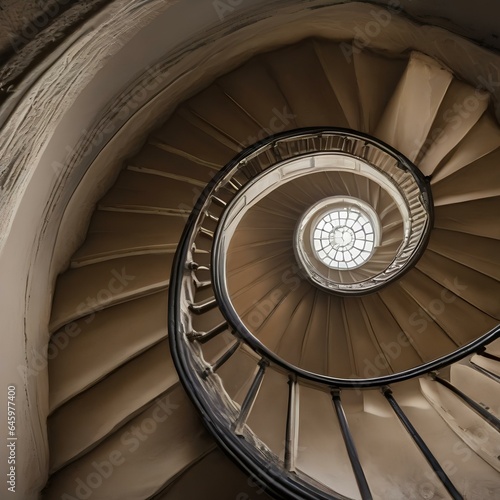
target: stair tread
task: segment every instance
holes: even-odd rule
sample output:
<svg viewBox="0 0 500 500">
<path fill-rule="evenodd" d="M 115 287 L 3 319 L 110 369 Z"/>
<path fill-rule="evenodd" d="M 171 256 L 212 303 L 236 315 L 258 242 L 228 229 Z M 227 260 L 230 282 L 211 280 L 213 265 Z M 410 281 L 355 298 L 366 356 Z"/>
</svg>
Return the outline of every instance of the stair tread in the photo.
<svg viewBox="0 0 500 500">
<path fill-rule="evenodd" d="M 427 138 L 419 154 L 420 159 L 416 162 L 419 168 L 425 175 L 431 175 L 446 157 L 464 138 L 476 124 L 487 108 L 489 99 L 486 93 L 479 93 L 478 88 L 454 78 L 448 88 Z M 463 105 L 472 101 L 476 104 L 473 109 L 468 109 L 467 113 L 463 113 Z"/>
<path fill-rule="evenodd" d="M 466 465 L 467 469 L 464 478 L 473 478 L 477 483 L 476 487 L 486 490 L 493 479 L 498 485 L 498 472 L 500 472 L 500 464 L 498 458 L 498 450 L 500 446 L 500 435 L 486 421 L 447 388 L 436 382 L 426 379 L 420 379 L 423 394 L 437 412 L 441 415 L 443 424 L 449 427 L 448 433 L 452 431 L 458 435 L 462 442 L 472 448 L 476 452 L 468 454 L 470 458 L 474 457 L 476 460 L 468 460 Z M 443 449 L 447 441 L 445 435 L 439 439 L 429 437 L 421 426 L 420 431 L 431 449 L 435 447 L 441 449 L 441 454 L 446 456 Z M 477 475 L 471 472 L 475 462 L 479 458 L 483 460 L 482 470 L 477 470 Z M 491 479 L 478 481 L 487 472 Z M 430 428 L 437 422 L 433 419 L 426 424 Z M 456 444 L 445 451 L 448 455 L 450 449 L 456 450 Z M 483 467 L 485 463 L 491 467 Z M 456 466 L 464 465 L 457 462 Z M 489 491 L 485 498 L 489 497 Z M 457 437 L 454 435 L 455 443 Z"/>
<path fill-rule="evenodd" d="M 147 405 L 178 382 L 178 377 L 171 359 L 167 341 L 164 340 L 136 357 L 84 392 L 74 397 L 52 414 L 48 420 L 48 430 L 51 447 L 51 473 L 94 446 Z M 79 432 L 73 432 L 76 427 Z"/>
<path fill-rule="evenodd" d="M 104 309 L 88 322 L 91 317 L 83 318 L 75 321 L 75 329 L 66 334 L 65 327 L 55 333 L 52 342 L 57 355 L 51 357 L 49 365 L 49 381 L 50 385 L 49 400 L 50 411 L 64 402 L 93 384 L 127 361 L 167 336 L 167 292 L 160 292 L 145 297 Z"/>
<path fill-rule="evenodd" d="M 493 239 L 500 240 L 500 226 L 498 223 L 498 215 L 500 208 L 500 196 L 440 206 L 435 208 L 435 227 Z"/>
<path fill-rule="evenodd" d="M 426 140 L 439 108 L 445 96 L 453 77 L 450 71 L 445 68 L 435 60 L 420 53 L 412 52 L 407 68 L 386 108 L 375 133 L 375 136 L 394 147 L 411 161 L 416 159 Z"/>
<path fill-rule="evenodd" d="M 432 179 L 431 184 L 432 185 L 433 197 L 435 206 L 439 206 L 465 202 L 473 200 L 500 196 L 500 175 L 496 166 L 500 160 L 500 147 L 493 151 L 454 173 L 446 177 L 439 180 Z M 497 133 L 500 133 L 500 128 Z"/>
<path fill-rule="evenodd" d="M 342 127 L 347 127 L 348 123 L 343 110 L 336 97 L 323 70 L 312 43 L 310 41 L 265 54 L 263 58 L 269 71 L 278 84 L 289 105 L 291 111 L 295 116 L 295 121 L 299 127 L 326 125 Z"/>
<path fill-rule="evenodd" d="M 85 267 L 69 270 L 59 276 L 53 301 L 53 307 L 49 330 L 53 332 L 65 324 L 87 315 L 91 316 L 101 309 L 133 298 L 152 293 L 168 286 L 173 253 L 162 255 L 152 255 L 130 256 L 93 264 Z"/>
<path fill-rule="evenodd" d="M 500 268 L 497 262 L 500 251 L 500 241 L 450 230 L 440 229 L 434 229 L 431 234 L 428 247 L 431 250 L 490 277 L 500 280 Z"/>
<path fill-rule="evenodd" d="M 389 102 L 408 64 L 408 57 L 396 58 L 387 58 L 383 56 L 367 50 L 353 50 L 352 59 L 354 66 L 358 84 L 360 105 L 362 116 L 362 124 L 361 131 L 373 134 L 374 133 Z"/>
<path fill-rule="evenodd" d="M 181 386 L 176 386 L 174 390 L 163 396 L 156 403 L 140 413 L 86 454 L 54 474 L 47 486 L 45 494 L 47 498 L 56 498 L 73 493 L 77 494 L 77 488 L 85 489 L 76 479 L 80 479 L 92 494 L 93 499 L 100 500 L 119 497 L 131 500 L 140 500 L 150 497 L 164 487 L 167 482 L 197 461 L 202 456 L 213 448 L 213 441 L 201 424 L 199 418 Z M 95 485 L 90 475 L 98 470 L 104 470 L 105 475 L 96 473 L 101 479 L 99 487 L 93 488 L 87 485 Z"/>
</svg>

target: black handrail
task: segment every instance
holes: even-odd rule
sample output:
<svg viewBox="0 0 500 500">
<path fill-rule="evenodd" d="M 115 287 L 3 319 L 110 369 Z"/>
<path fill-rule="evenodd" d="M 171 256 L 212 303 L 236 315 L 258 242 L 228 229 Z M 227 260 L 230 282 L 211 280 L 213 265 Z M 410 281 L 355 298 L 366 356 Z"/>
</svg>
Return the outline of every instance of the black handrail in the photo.
<svg viewBox="0 0 500 500">
<path fill-rule="evenodd" d="M 231 305 L 230 300 L 223 292 L 223 285 L 217 272 L 212 277 L 215 295 L 220 310 L 232 330 L 260 356 L 269 360 L 286 372 L 295 374 L 302 379 L 322 385 L 344 388 L 376 388 L 430 373 L 443 368 L 476 352 L 489 343 L 500 337 L 500 325 L 475 340 L 451 353 L 431 361 L 398 373 L 372 378 L 347 379 L 317 374 L 292 365 L 272 352 L 249 331 Z M 277 141 L 304 136 L 334 133 L 364 140 L 396 158 L 400 163 L 401 168 L 412 173 L 420 189 L 427 193 L 428 179 L 406 158 L 399 152 L 390 146 L 365 134 L 347 129 L 331 127 L 311 127 L 293 130 L 273 135 L 264 140 L 245 149 L 214 176 L 198 199 L 185 227 L 181 240 L 181 244 L 189 239 L 197 226 L 196 222 L 208 201 L 212 199 L 213 192 L 218 184 L 230 175 L 242 160 Z M 171 283 L 174 279 L 174 275 L 182 275 L 189 249 L 180 244 L 176 254 L 185 256 L 172 269 Z M 221 234 L 217 230 L 213 246 L 217 249 Z M 432 200 L 428 199 L 430 214 L 433 217 Z M 219 256 L 214 252 L 212 256 L 212 266 Z M 172 308 L 176 306 L 174 301 Z"/>
<path fill-rule="evenodd" d="M 486 345 L 500 337 L 500 325 L 496 327 L 479 338 L 449 354 L 437 359 L 397 373 L 371 378 L 347 379 L 322 375 L 308 371 L 291 364 L 271 351 L 255 337 L 251 333 L 236 313 L 226 309 L 226 300 L 218 297 L 221 312 L 233 330 L 260 356 L 266 358 L 286 372 L 294 373 L 301 378 L 321 385 L 334 386 L 341 388 L 376 388 L 424 375 L 434 371 L 439 370 L 461 360 L 470 355 L 475 353 L 479 347 Z"/>
<path fill-rule="evenodd" d="M 219 304 L 220 311 L 232 329 L 245 342 L 260 356 L 270 360 L 274 364 L 286 372 L 294 373 L 301 378 L 318 384 L 343 388 L 375 388 L 423 375 L 445 367 L 466 357 L 500 336 L 500 325 L 479 338 L 449 354 L 434 360 L 398 373 L 371 378 L 348 379 L 328 376 L 315 373 L 297 367 L 276 355 L 254 336 L 248 329 L 234 309 L 230 299 L 224 292 L 224 284 L 219 273 L 213 273 L 212 279 L 214 292 Z M 205 199 L 209 197 L 211 191 L 219 180 L 226 178 L 231 171 L 244 158 L 258 150 L 274 142 L 291 138 L 299 138 L 303 135 L 320 135 L 324 133 L 332 133 L 341 134 L 358 139 L 362 139 L 388 153 L 397 159 L 404 170 L 412 173 L 419 188 L 428 195 L 427 202 L 431 224 L 434 217 L 432 199 L 427 178 L 406 158 L 390 146 L 367 135 L 347 129 L 329 127 L 321 128 L 305 128 L 274 135 L 244 151 L 225 167 L 214 180 L 205 190 Z M 222 235 L 219 225 L 214 238 L 212 257 L 212 269 L 216 269 L 220 256 L 218 252 Z M 422 247 L 420 252 L 414 256 L 417 260 L 426 247 L 426 242 Z M 225 218 L 223 213 L 221 221 Z"/>
<path fill-rule="evenodd" d="M 215 188 L 243 158 L 275 141 L 300 134 L 319 134 L 330 131 L 348 134 L 372 142 L 371 138 L 362 134 L 343 129 L 309 128 L 275 135 L 243 151 L 213 178 L 201 195 L 188 219 L 179 243 L 172 268 L 169 291 L 168 323 L 171 354 L 181 382 L 190 398 L 198 410 L 206 426 L 223 450 L 248 474 L 265 486 L 275 497 L 290 500 L 348 500 L 343 495 L 325 489 L 298 471 L 288 470 L 269 452 L 262 448 L 257 448 L 251 440 L 243 439 L 231 431 L 235 417 L 220 411 L 214 416 L 214 409 L 227 407 L 225 396 L 215 391 L 208 392 L 206 383 L 199 369 L 201 361 L 197 359 L 183 335 L 188 336 L 190 332 L 184 332 L 183 314 L 181 310 L 179 298 L 183 291 L 186 266 L 191 249 L 192 238 L 201 212 L 209 200 L 218 201 L 212 194 Z M 408 379 L 441 368 L 472 354 L 500 335 L 500 325 L 479 339 L 448 355 L 410 370 L 387 376 L 370 379 L 344 379 L 322 376 L 297 368 L 274 356 L 268 357 L 265 347 L 251 345 L 257 353 L 289 373 L 293 380 L 290 389 L 298 387 L 297 376 L 312 382 L 338 387 L 374 387 Z M 244 325 L 236 318 L 227 318 L 227 329 L 233 330 L 241 340 L 247 341 Z M 387 151 L 399 159 L 403 167 L 409 162 L 390 146 L 377 142 L 378 147 Z M 290 464 L 293 422 L 287 423 L 288 463 Z M 222 359 L 230 357 L 239 345 L 238 341 L 221 357 L 212 369 L 217 367 Z M 428 182 L 425 178 L 417 172 L 416 182 Z M 219 305 L 224 315 L 224 303 Z"/>
<path fill-rule="evenodd" d="M 263 454 L 262 450 L 256 450 L 254 445 L 230 431 L 231 423 L 223 417 L 213 418 L 213 407 L 224 407 L 224 400 L 213 400 L 222 397 L 216 393 L 208 395 L 203 381 L 197 375 L 197 368 L 187 343 L 178 336 L 183 330 L 183 321 L 178 298 L 181 296 L 186 262 L 190 251 L 191 237 L 196 227 L 198 217 L 213 189 L 226 174 L 227 169 L 239 161 L 238 156 L 227 168 L 220 171 L 212 180 L 199 197 L 192 212 L 189 216 L 178 245 L 172 268 L 169 289 L 168 320 L 169 340 L 172 358 L 182 384 L 191 400 L 199 412 L 206 427 L 216 440 L 221 449 L 250 476 L 266 487 L 276 498 L 286 500 L 349 500 L 348 498 L 330 490 L 326 491 L 315 485 L 297 472 L 288 472 L 270 455 Z M 239 156 L 246 156 L 249 151 L 260 149 L 261 143 L 249 148 Z"/>
<path fill-rule="evenodd" d="M 274 142 L 273 153 L 279 157 L 277 163 L 271 166 L 278 165 L 281 159 L 277 146 L 280 141 L 284 142 L 288 139 L 299 139 L 312 136 L 319 137 L 329 134 L 341 135 L 344 139 L 356 139 L 376 147 L 396 160 L 399 168 L 411 174 L 420 191 L 420 197 L 424 202 L 428 218 L 427 227 L 418 250 L 411 257 L 393 276 L 387 278 L 382 286 L 386 286 L 410 271 L 423 254 L 429 242 L 431 230 L 434 224 L 434 207 L 429 177 L 424 176 L 420 170 L 407 158 L 389 145 L 369 135 L 348 129 L 333 127 L 312 127 L 292 130 L 271 136 L 241 153 L 221 171 L 226 172 L 222 178 L 229 179 L 230 175 L 246 157 L 252 155 L 256 150 L 265 148 Z M 215 264 L 218 259 L 221 236 L 221 228 L 226 218 L 224 212 L 220 218 L 223 223 L 219 225 L 215 235 L 212 256 L 212 267 L 216 268 Z M 361 290 L 354 290 L 338 292 L 330 290 L 331 293 L 347 293 L 351 296 L 363 295 L 368 292 Z M 355 155 L 351 152 L 343 150 L 344 155 L 366 161 L 366 159 Z M 309 156 L 312 152 L 304 152 L 293 157 L 298 159 L 302 156 Z M 315 151 L 321 153 L 329 152 L 327 150 Z M 262 170 L 255 178 L 264 173 Z M 335 148 L 331 151 L 339 152 Z"/>
</svg>

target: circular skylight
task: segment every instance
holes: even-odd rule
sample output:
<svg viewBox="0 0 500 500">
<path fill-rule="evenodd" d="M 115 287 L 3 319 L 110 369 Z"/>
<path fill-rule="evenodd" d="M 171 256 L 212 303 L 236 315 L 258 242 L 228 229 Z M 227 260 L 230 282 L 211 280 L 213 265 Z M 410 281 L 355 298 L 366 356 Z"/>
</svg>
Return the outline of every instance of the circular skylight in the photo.
<svg viewBox="0 0 500 500">
<path fill-rule="evenodd" d="M 347 196 L 331 196 L 316 203 L 305 212 L 297 225 L 294 237 L 294 250 L 303 270 L 316 282 L 323 279 L 325 283 L 344 283 L 348 280 L 360 280 L 370 269 L 370 262 L 381 241 L 382 227 L 378 216 L 374 209 L 366 202 L 358 198 Z M 363 275 L 352 275 L 348 272 L 361 267 L 365 268 Z"/>
<path fill-rule="evenodd" d="M 373 225 L 369 218 L 356 207 L 346 206 L 333 209 L 323 214 L 315 224 L 312 232 L 313 248 L 317 258 L 329 268 L 341 270 L 353 269 L 359 267 L 371 257 L 375 244 L 375 234 Z"/>
</svg>

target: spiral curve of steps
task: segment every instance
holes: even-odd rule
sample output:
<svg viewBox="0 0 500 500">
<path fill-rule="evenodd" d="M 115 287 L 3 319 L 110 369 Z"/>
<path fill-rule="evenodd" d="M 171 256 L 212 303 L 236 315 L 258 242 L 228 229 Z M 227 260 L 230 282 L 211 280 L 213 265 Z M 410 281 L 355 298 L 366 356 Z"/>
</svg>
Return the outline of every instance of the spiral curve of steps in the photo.
<svg viewBox="0 0 500 500">
<path fill-rule="evenodd" d="M 53 303 L 49 352 L 50 401 L 49 434 L 51 473 L 43 498 L 74 498 L 90 490 L 92 499 L 261 498 L 281 494 L 258 480 L 246 477 L 221 451 L 201 421 L 174 368 L 167 334 L 169 281 L 174 255 L 185 225 L 200 194 L 213 177 L 243 149 L 277 133 L 307 127 L 337 127 L 365 133 L 391 146 L 413 162 L 429 181 L 434 205 L 434 223 L 425 252 L 404 276 L 372 294 L 349 298 L 323 292 L 296 272 L 292 241 L 294 228 L 305 207 L 330 194 L 359 196 L 379 210 L 388 245 L 399 246 L 402 229 L 394 207 L 377 187 L 342 174 L 328 186 L 320 181 L 291 186 L 276 201 L 258 206 L 258 216 L 247 220 L 228 256 L 228 279 L 239 316 L 258 318 L 250 327 L 282 358 L 304 369 L 339 378 L 374 378 L 394 374 L 430 362 L 480 339 L 500 324 L 500 271 L 497 262 L 500 251 L 500 230 L 496 219 L 500 205 L 500 128 L 493 115 L 488 95 L 455 78 L 451 71 L 422 53 L 411 53 L 404 57 L 355 50 L 349 62 L 342 45 L 321 39 L 311 39 L 254 57 L 181 105 L 162 127 L 152 133 L 138 154 L 127 161 L 115 184 L 96 207 L 84 244 L 73 256 L 70 268 L 59 277 Z M 396 382 L 386 394 L 377 389 L 341 391 L 343 409 L 371 497 L 360 487 L 334 410 L 330 389 L 301 382 L 293 466 L 287 473 L 299 471 L 329 498 L 377 498 L 387 500 L 406 498 L 457 498 L 498 500 L 500 496 L 500 396 L 500 341 L 494 340 L 485 348 L 431 376 Z M 199 347 L 202 358 L 211 365 L 235 345 L 230 357 L 217 370 L 217 381 L 238 409 L 242 407 L 258 371 L 258 356 L 244 344 L 237 345 L 218 308 L 208 308 L 193 316 L 195 332 L 213 332 Z M 245 423 L 279 461 L 285 463 L 288 378 L 278 370 L 267 370 Z M 392 397 L 421 436 L 455 488 L 447 489 L 389 405 Z M 200 271 L 194 303 L 202 305 L 214 297 L 209 271 Z M 207 230 L 205 241 L 193 255 L 209 268 L 211 235 Z M 266 300 L 276 288 L 282 291 L 279 300 Z M 490 421 L 460 394 L 482 407 Z"/>
</svg>

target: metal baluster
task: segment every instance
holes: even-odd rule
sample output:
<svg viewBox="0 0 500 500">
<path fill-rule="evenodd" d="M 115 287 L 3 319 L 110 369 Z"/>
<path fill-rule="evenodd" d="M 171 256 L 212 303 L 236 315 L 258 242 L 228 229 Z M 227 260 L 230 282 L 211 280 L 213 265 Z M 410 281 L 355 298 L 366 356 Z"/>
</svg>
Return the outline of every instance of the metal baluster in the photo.
<svg viewBox="0 0 500 500">
<path fill-rule="evenodd" d="M 206 266 L 199 265 L 199 264 L 193 261 L 192 261 L 187 264 L 187 268 L 194 271 L 210 271 L 210 268 Z"/>
<path fill-rule="evenodd" d="M 217 301 L 215 297 L 212 297 L 201 302 L 189 304 L 189 309 L 195 314 L 200 315 L 205 313 L 209 311 L 217 306 Z"/>
<path fill-rule="evenodd" d="M 295 471 L 295 464 L 297 456 L 299 421 L 299 387 L 295 375 L 289 375 L 288 385 L 289 385 L 288 403 L 286 427 L 285 448 L 284 461 L 286 470 L 291 472 Z"/>
<path fill-rule="evenodd" d="M 212 198 L 213 202 L 221 207 L 225 208 L 227 206 L 227 202 L 216 196 L 212 196 Z"/>
<path fill-rule="evenodd" d="M 199 229 L 199 233 L 202 235 L 206 236 L 211 239 L 215 238 L 214 237 L 214 232 L 210 230 L 203 227 L 200 227 Z"/>
<path fill-rule="evenodd" d="M 227 322 L 223 322 L 204 334 L 200 340 L 200 343 L 204 344 L 229 328 Z"/>
<path fill-rule="evenodd" d="M 494 373 L 485 368 L 482 367 L 478 365 L 471 360 L 469 362 L 472 368 L 477 371 L 498 383 L 500 383 L 500 377 Z"/>
<path fill-rule="evenodd" d="M 241 435 L 249 414 L 253 406 L 263 381 L 264 375 L 269 362 L 263 359 L 259 363 L 259 368 L 248 392 L 242 404 L 239 416 L 235 423 L 235 427 L 234 431 L 237 435 Z"/>
<path fill-rule="evenodd" d="M 237 192 L 242 188 L 242 184 L 235 178 L 234 177 L 230 180 L 229 180 L 228 184 Z"/>
<path fill-rule="evenodd" d="M 202 378 L 207 378 L 211 373 L 215 373 L 218 369 L 228 361 L 241 345 L 241 341 L 237 340 L 214 364 L 210 367 L 206 368 L 202 374 Z"/>
<path fill-rule="evenodd" d="M 362 467 L 360 462 L 354 442 L 341 401 L 340 393 L 340 389 L 332 389 L 331 394 L 345 444 L 362 499 L 365 500 L 372 500 L 372 496 Z"/>
<path fill-rule="evenodd" d="M 477 353 L 477 354 L 481 356 L 495 361 L 500 362 L 500 357 L 490 353 L 483 349 L 482 351 Z"/>
<path fill-rule="evenodd" d="M 226 321 L 213 328 L 207 332 L 200 332 L 192 331 L 186 334 L 187 339 L 192 341 L 195 340 L 203 344 L 207 342 L 228 329 L 228 325 Z"/>
<path fill-rule="evenodd" d="M 383 387 L 382 392 L 388 401 L 388 402 L 411 437 L 417 445 L 432 468 L 446 489 L 454 500 L 463 500 L 462 496 L 455 487 L 446 474 L 424 441 L 413 426 L 393 396 L 390 387 Z"/>
<path fill-rule="evenodd" d="M 206 217 L 210 220 L 217 223 L 219 222 L 219 218 L 214 215 L 210 212 L 206 212 Z"/>
<path fill-rule="evenodd" d="M 473 400 L 464 393 L 454 386 L 449 382 L 441 378 L 435 374 L 431 374 L 431 376 L 434 380 L 442 385 L 447 388 L 455 394 L 462 400 L 471 408 L 483 418 L 489 422 L 499 433 L 500 431 L 500 419 L 499 419 L 489 412 L 477 402 Z"/>
</svg>

